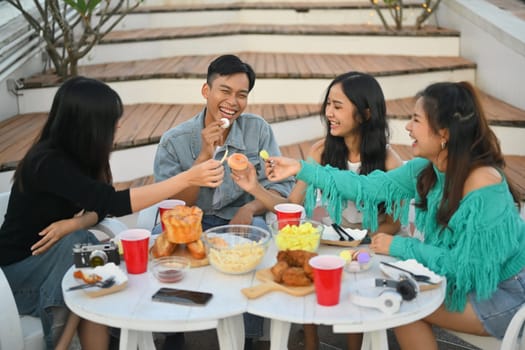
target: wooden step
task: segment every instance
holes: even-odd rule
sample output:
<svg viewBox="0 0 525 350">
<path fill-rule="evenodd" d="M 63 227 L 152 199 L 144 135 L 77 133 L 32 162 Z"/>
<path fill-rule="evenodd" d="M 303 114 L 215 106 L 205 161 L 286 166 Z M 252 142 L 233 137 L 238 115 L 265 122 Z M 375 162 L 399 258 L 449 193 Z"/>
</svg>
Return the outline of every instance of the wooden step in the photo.
<svg viewBox="0 0 525 350">
<path fill-rule="evenodd" d="M 250 9 L 293 9 L 301 12 L 313 9 L 336 9 L 340 10 L 345 9 L 371 9 L 372 7 L 368 1 L 283 1 L 260 1 L 254 2 L 241 1 L 237 2 L 211 2 L 175 3 L 170 3 L 159 5 L 142 5 L 133 12 L 136 13 L 176 12 L 211 11 L 219 11 L 230 10 L 234 11 Z M 417 1 L 404 1 L 404 8 L 420 8 L 421 4 Z M 381 1 L 378 5 L 382 8 L 387 7 Z"/>
<path fill-rule="evenodd" d="M 257 79 L 330 79 L 337 75 L 350 70 L 354 70 L 368 73 L 378 77 L 466 69 L 476 69 L 476 64 L 470 60 L 460 57 L 426 56 L 380 55 L 313 54 L 253 52 L 241 52 L 236 54 L 252 66 L 257 74 Z M 208 64 L 218 56 L 214 55 L 193 55 L 135 61 L 88 65 L 79 67 L 79 74 L 109 82 L 118 82 L 134 80 L 159 79 L 182 79 L 195 78 L 204 79 Z M 59 85 L 62 80 L 49 71 L 43 74 L 38 74 L 24 79 L 24 89 L 54 86 Z"/>
<path fill-rule="evenodd" d="M 263 34 L 286 35 L 311 35 L 362 36 L 415 37 L 459 37 L 459 31 L 433 26 L 426 26 L 420 30 L 410 26 L 405 26 L 403 30 L 397 31 L 386 30 L 382 25 L 362 25 L 356 24 L 334 25 L 306 25 L 302 24 L 296 25 L 256 24 L 241 24 L 224 24 L 204 26 L 160 28 L 146 28 L 130 30 L 111 31 L 101 42 L 101 44 L 109 44 L 129 42 L 191 38 L 220 36 L 240 34 Z"/>
<path fill-rule="evenodd" d="M 100 64 L 114 62 L 164 58 L 178 56 L 245 51 L 317 54 L 363 54 L 433 56 L 437 53 L 441 56 L 453 57 L 460 55 L 459 32 L 434 26 L 426 26 L 419 31 L 408 25 L 399 31 L 385 30 L 382 25 L 338 23 L 310 24 L 296 20 L 291 23 L 242 23 L 242 21 L 251 22 L 247 19 L 240 19 L 236 22 L 228 23 L 209 23 L 205 20 L 195 21 L 184 19 L 186 26 L 178 20 L 174 27 L 166 27 L 172 22 L 171 18 L 163 19 L 149 18 L 131 24 L 123 30 L 115 30 L 110 33 L 90 52 L 89 56 L 81 60 L 80 64 Z M 318 44 L 312 45 L 312 40 L 316 40 Z M 203 25 L 196 26 L 197 23 L 207 23 Z"/>
<path fill-rule="evenodd" d="M 525 201 L 525 177 L 522 175 L 525 174 L 525 156 L 505 156 L 506 165 L 505 172 L 509 180 L 515 187 L 521 201 Z M 305 159 L 312 144 L 318 140 L 312 140 L 296 144 L 281 147 L 281 151 L 284 156 L 299 159 Z M 116 183 L 114 184 L 115 188 L 119 190 L 129 188 L 141 186 L 153 183 L 154 179 L 153 175 L 149 175 L 129 181 Z M 411 146 L 403 145 L 392 145 L 393 148 L 403 160 L 408 160 L 412 159 Z"/>
<path fill-rule="evenodd" d="M 382 25 L 381 20 L 373 6 L 368 0 L 359 2 L 353 1 L 326 2 L 320 1 L 296 2 L 275 2 L 271 1 L 257 2 L 209 2 L 205 4 L 195 1 L 184 4 L 179 1 L 168 1 L 164 0 L 157 5 L 144 3 L 132 13 L 128 14 L 114 29 L 119 30 L 137 29 L 147 27 L 186 27 L 204 24 L 211 25 L 233 23 L 286 24 L 365 24 Z M 416 18 L 424 11 L 419 1 L 404 2 L 403 11 L 403 25 L 414 25 Z M 381 0 L 378 4 L 381 8 L 385 19 L 390 25 L 394 25 L 393 20 Z M 431 17 L 425 25 L 437 24 L 435 18 Z"/>
<path fill-rule="evenodd" d="M 125 106 L 121 126 L 117 131 L 114 146 L 116 150 L 158 143 L 163 133 L 196 114 L 203 108 L 203 104 L 136 104 Z M 47 115 L 43 113 L 34 113 L 15 116 L 0 123 L 0 171 L 12 170 L 23 156 L 32 143 L 46 120 Z M 249 104 L 246 111 L 263 116 L 270 124 L 313 116 L 320 115 L 320 104 Z M 525 112 L 493 97 L 480 92 L 481 101 L 485 109 L 487 118 L 492 126 L 507 126 L 521 128 L 525 128 Z M 387 116 L 392 119 L 408 119 L 413 110 L 414 98 L 387 100 Z"/>
<path fill-rule="evenodd" d="M 195 115 L 205 106 L 201 104 L 136 104 L 125 106 L 120 128 L 116 131 L 114 149 L 116 150 L 147 145 L 157 143 L 164 132 Z M 15 116 L 0 122 L 0 171 L 13 170 L 32 144 L 43 126 L 47 117 L 47 113 L 33 113 Z M 245 111 L 264 116 L 269 123 L 273 123 L 296 119 L 319 114 L 321 107 L 317 104 L 250 104 Z"/>
</svg>

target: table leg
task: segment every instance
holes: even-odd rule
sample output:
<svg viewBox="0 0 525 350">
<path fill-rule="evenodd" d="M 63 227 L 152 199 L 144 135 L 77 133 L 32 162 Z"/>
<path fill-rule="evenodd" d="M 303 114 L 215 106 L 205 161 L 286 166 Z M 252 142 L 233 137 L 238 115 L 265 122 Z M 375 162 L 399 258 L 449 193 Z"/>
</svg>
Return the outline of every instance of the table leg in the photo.
<svg viewBox="0 0 525 350">
<path fill-rule="evenodd" d="M 137 342 L 137 332 L 132 330 L 126 329 L 121 329 L 120 333 L 119 344 L 119 350 L 136 350 L 138 345 Z"/>
<path fill-rule="evenodd" d="M 388 350 L 388 346 L 387 331 L 385 330 L 378 330 L 364 333 L 363 339 L 363 343 L 361 349 L 364 350 Z"/>
<path fill-rule="evenodd" d="M 277 320 L 272 319 L 270 326 L 270 350 L 288 350 L 288 344 L 289 334 L 291 327 L 291 323 L 283 321 Z"/>
<path fill-rule="evenodd" d="M 138 337 L 137 341 L 139 350 L 156 350 L 153 338 L 153 332 L 141 331 L 140 332 L 136 332 L 138 333 Z"/>
<path fill-rule="evenodd" d="M 153 336 L 152 332 L 145 332 L 126 329 L 121 329 L 119 344 L 119 350 L 137 350 L 137 348 L 140 350 L 155 350 L 155 344 L 154 346 Z"/>
<path fill-rule="evenodd" d="M 217 326 L 217 332 L 219 344 L 219 348 L 222 350 L 243 350 L 244 346 L 244 341 L 245 337 L 243 315 L 238 315 L 222 319 L 219 320 Z"/>
</svg>

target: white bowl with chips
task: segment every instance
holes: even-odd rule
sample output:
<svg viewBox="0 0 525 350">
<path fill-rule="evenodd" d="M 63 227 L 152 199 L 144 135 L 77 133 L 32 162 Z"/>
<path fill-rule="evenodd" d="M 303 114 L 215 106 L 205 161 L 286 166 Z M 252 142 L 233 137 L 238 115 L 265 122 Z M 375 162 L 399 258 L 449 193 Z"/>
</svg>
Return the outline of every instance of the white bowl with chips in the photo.
<svg viewBox="0 0 525 350">
<path fill-rule="evenodd" d="M 270 232 L 259 227 L 248 225 L 223 225 L 206 230 L 203 234 L 201 238 L 206 248 L 209 263 L 216 269 L 221 272 L 229 274 L 243 274 L 253 271 L 260 263 L 263 259 L 268 247 L 271 237 Z"/>
</svg>

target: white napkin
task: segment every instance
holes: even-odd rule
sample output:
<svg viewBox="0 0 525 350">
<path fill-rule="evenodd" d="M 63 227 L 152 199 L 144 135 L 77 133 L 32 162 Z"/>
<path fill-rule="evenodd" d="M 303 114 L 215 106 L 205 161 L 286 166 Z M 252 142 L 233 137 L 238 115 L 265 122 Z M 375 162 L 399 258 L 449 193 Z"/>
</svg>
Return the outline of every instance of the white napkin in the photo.
<svg viewBox="0 0 525 350">
<path fill-rule="evenodd" d="M 128 280 L 128 276 L 124 273 L 120 267 L 116 265 L 112 262 L 111 262 L 104 265 L 95 267 L 92 272 L 93 273 L 101 276 L 104 281 L 109 277 L 114 276 L 116 286 L 126 282 Z"/>
<path fill-rule="evenodd" d="M 426 267 L 422 264 L 418 262 L 414 259 L 409 259 L 404 261 L 399 261 L 391 263 L 390 264 L 397 266 L 411 272 L 415 274 L 429 276 L 432 283 L 440 283 L 443 279 L 443 277 L 437 274 Z M 380 269 L 388 276 L 394 279 L 399 279 L 400 275 L 406 274 L 404 272 L 380 263 Z"/>
<path fill-rule="evenodd" d="M 329 240 L 338 241 L 340 236 L 337 233 L 331 225 L 325 225 L 322 236 L 323 241 L 324 240 Z M 345 231 L 355 240 L 361 240 L 366 236 L 367 232 L 367 230 L 352 229 L 348 228 L 344 228 Z"/>
</svg>

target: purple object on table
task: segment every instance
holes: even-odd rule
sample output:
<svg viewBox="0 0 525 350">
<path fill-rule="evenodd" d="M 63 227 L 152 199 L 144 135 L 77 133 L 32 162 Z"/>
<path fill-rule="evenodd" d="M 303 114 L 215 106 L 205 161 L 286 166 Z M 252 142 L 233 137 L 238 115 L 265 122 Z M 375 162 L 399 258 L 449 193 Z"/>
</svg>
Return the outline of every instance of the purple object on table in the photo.
<svg viewBox="0 0 525 350">
<path fill-rule="evenodd" d="M 359 252 L 357 256 L 357 260 L 360 264 L 364 264 L 369 262 L 370 260 L 370 254 L 366 252 Z"/>
</svg>

